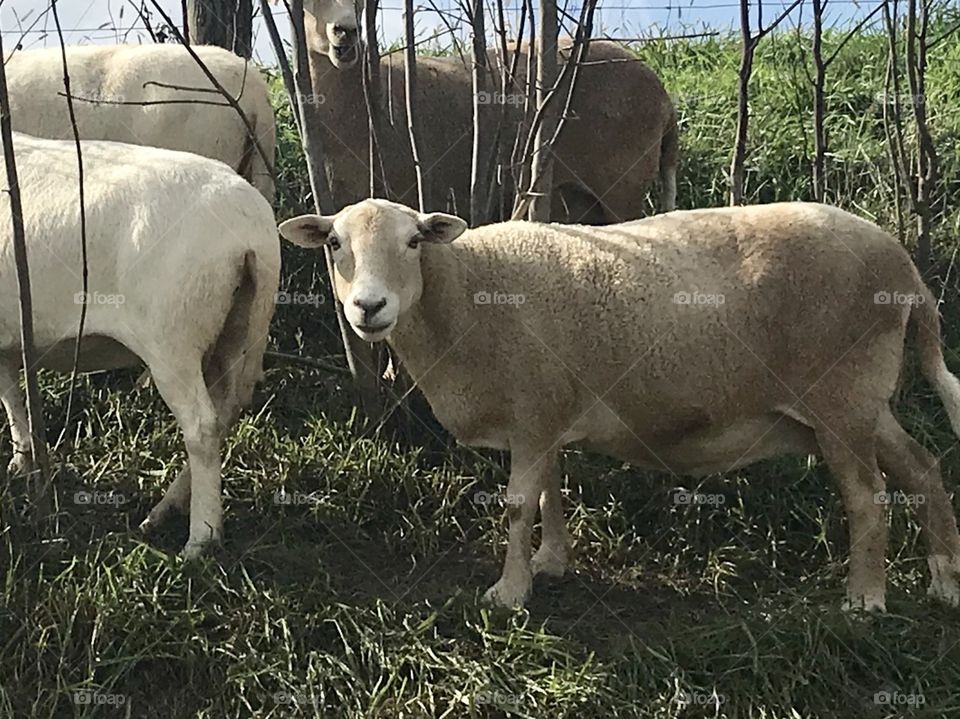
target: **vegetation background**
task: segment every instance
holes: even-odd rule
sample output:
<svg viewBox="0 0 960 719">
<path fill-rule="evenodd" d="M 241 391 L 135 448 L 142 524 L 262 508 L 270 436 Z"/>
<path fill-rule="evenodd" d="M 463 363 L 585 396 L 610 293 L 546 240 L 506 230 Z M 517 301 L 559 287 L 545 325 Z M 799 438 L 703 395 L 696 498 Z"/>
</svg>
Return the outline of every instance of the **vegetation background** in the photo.
<svg viewBox="0 0 960 719">
<path fill-rule="evenodd" d="M 840 614 L 847 540 L 842 510 L 824 467 L 806 458 L 770 462 L 695 483 L 685 478 L 643 472 L 578 450 L 564 455 L 566 512 L 576 545 L 576 571 L 557 584 L 539 586 L 526 612 L 500 613 L 478 607 L 478 594 L 497 578 L 506 534 L 492 497 L 505 480 L 501 456 L 459 447 L 430 452 L 360 429 L 343 375 L 299 365 L 270 367 L 255 409 L 240 422 L 225 448 L 226 546 L 216 557 L 188 567 L 173 555 L 186 533 L 182 522 L 151 547 L 135 529 L 185 459 L 176 425 L 153 388 L 137 386 L 135 371 L 84 377 L 65 441 L 52 455 L 60 465 L 58 539 L 39 542 L 28 533 L 11 502 L 0 499 L 0 717 L 659 717 L 960 717 L 960 612 L 927 603 L 925 555 L 912 514 L 900 507 L 892 510 L 888 615 L 859 620 Z M 724 205 L 735 118 L 739 37 L 726 34 L 708 39 L 644 42 L 638 54 L 661 75 L 681 114 L 683 156 L 679 190 L 680 207 Z M 887 38 L 865 30 L 845 45 L 827 77 L 828 200 L 895 230 L 893 177 L 881 122 Z M 801 32 L 776 32 L 760 44 L 752 83 L 748 202 L 810 198 L 812 91 L 808 76 L 810 38 Z M 949 366 L 960 370 L 957 271 L 952 267 L 960 226 L 960 42 L 940 42 L 929 58 L 927 105 L 944 177 L 931 284 L 942 294 Z M 314 294 L 316 303 L 279 305 L 273 342 L 278 350 L 338 363 L 338 339 L 321 258 L 286 247 L 284 290 Z M 908 370 L 898 411 L 912 433 L 940 456 L 948 491 L 960 482 L 957 446 L 937 397 Z M 281 218 L 307 208 L 308 193 L 296 136 L 279 82 L 275 82 L 280 129 Z M 55 438 L 65 425 L 66 379 L 44 376 L 49 434 Z M 677 504 L 678 487 L 722 496 L 713 504 Z M 9 441 L 3 432 L 0 461 L 9 459 Z M 840 34 L 827 35 L 827 54 Z"/>
</svg>

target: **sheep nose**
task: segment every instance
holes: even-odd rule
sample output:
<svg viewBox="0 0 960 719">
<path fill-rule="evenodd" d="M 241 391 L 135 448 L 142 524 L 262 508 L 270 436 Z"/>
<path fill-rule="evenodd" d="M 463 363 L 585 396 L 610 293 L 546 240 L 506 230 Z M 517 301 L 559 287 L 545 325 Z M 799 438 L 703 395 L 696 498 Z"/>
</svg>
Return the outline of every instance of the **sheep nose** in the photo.
<svg viewBox="0 0 960 719">
<path fill-rule="evenodd" d="M 354 305 L 361 309 L 364 317 L 364 321 L 368 321 L 387 305 L 387 298 L 383 297 L 377 300 L 372 300 L 364 298 L 355 298 L 353 301 Z"/>
<path fill-rule="evenodd" d="M 348 35 L 353 30 L 339 25 L 334 25 L 333 30 L 334 36 L 339 39 L 344 37 Z"/>
</svg>

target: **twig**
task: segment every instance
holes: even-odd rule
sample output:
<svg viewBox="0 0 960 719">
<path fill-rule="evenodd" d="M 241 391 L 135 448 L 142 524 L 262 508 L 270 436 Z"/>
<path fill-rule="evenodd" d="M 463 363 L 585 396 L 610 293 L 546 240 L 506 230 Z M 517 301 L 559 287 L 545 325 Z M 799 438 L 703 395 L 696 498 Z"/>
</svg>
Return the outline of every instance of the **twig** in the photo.
<svg viewBox="0 0 960 719">
<path fill-rule="evenodd" d="M 426 211 L 426 204 L 425 191 L 416 118 L 417 83 L 416 62 L 416 55 L 414 45 L 414 19 L 413 0 L 404 0 L 405 5 L 404 18 L 405 38 L 406 46 L 404 54 L 405 92 L 407 119 L 407 126 L 411 147 L 411 152 L 415 171 L 419 210 L 422 212 Z"/>
<path fill-rule="evenodd" d="M 79 325 L 76 339 L 63 428 L 55 443 L 55 448 L 60 446 L 66 434 L 72 412 L 83 335 L 86 321 L 89 292 L 89 280 L 87 226 L 83 158 L 79 131 L 73 101 L 71 95 L 71 80 L 69 74 L 66 47 L 57 8 L 57 0 L 53 0 L 51 4 L 55 24 L 60 44 L 64 88 L 69 118 L 71 125 L 77 156 L 80 215 L 80 226 L 83 302 L 81 303 Z"/>
<path fill-rule="evenodd" d="M 324 371 L 349 376 L 351 375 L 349 368 L 323 362 L 319 360 L 275 351 L 266 351 L 265 357 L 271 359 L 287 363 L 297 364 Z"/>
</svg>

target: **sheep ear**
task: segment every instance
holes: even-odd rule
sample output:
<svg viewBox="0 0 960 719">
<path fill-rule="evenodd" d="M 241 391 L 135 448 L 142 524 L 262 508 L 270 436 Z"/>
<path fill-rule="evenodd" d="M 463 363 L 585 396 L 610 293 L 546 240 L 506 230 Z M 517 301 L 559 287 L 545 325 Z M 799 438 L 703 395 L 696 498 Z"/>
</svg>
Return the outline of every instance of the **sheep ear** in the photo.
<svg viewBox="0 0 960 719">
<path fill-rule="evenodd" d="M 459 217 L 442 213 L 432 213 L 419 215 L 418 225 L 424 241 L 443 244 L 450 243 L 461 235 L 467 228 L 467 223 Z"/>
<path fill-rule="evenodd" d="M 280 224 L 278 229 L 282 237 L 296 245 L 311 249 L 320 247 L 327 243 L 331 234 L 333 226 L 333 218 L 311 214 L 307 214 L 290 219 Z"/>
</svg>

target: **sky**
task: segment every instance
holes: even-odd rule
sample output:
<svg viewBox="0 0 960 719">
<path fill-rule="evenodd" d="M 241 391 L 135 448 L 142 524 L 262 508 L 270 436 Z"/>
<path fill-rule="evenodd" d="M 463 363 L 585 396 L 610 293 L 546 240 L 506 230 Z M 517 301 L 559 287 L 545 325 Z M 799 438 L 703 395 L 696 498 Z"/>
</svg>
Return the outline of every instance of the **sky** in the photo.
<svg viewBox="0 0 960 719">
<path fill-rule="evenodd" d="M 739 20 L 737 0 L 600 0 L 595 19 L 596 36 L 629 38 L 661 34 L 678 34 L 706 29 L 723 30 L 738 26 Z M 151 42 L 137 11 L 142 0 L 59 0 L 58 9 L 67 44 L 99 44 Z M 0 0 L 0 29 L 7 54 L 18 41 L 25 48 L 46 46 L 58 42 L 48 0 Z M 418 38 L 428 38 L 446 30 L 441 18 L 431 7 L 436 7 L 459 15 L 458 0 L 423 0 L 422 6 L 415 0 Z M 378 18 L 381 46 L 397 45 L 402 37 L 402 0 L 381 0 L 382 8 Z M 828 0 L 828 24 L 851 24 L 877 6 L 879 0 Z M 255 20 L 255 57 L 266 64 L 274 64 L 273 52 L 261 20 Z M 766 21 L 774 17 L 789 5 L 789 0 L 763 0 L 763 14 Z M 159 0 L 159 4 L 177 23 L 181 22 L 181 0 Z M 805 0 L 804 5 L 789 16 L 792 23 L 807 24 L 810 14 L 810 0 Z M 281 5 L 275 9 L 278 25 L 286 38 L 288 24 Z M 504 0 L 515 16 L 521 0 Z M 162 18 L 154 10 L 151 21 L 155 27 L 162 24 Z M 448 36 L 441 36 L 436 43 L 449 45 Z M 576 7 L 576 0 L 570 0 L 570 9 Z"/>
</svg>

